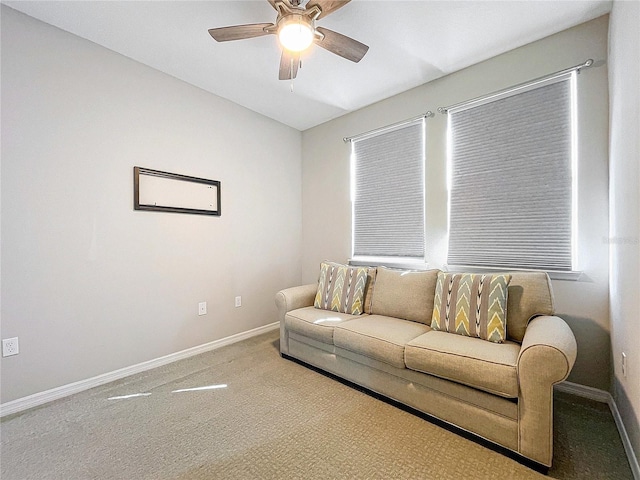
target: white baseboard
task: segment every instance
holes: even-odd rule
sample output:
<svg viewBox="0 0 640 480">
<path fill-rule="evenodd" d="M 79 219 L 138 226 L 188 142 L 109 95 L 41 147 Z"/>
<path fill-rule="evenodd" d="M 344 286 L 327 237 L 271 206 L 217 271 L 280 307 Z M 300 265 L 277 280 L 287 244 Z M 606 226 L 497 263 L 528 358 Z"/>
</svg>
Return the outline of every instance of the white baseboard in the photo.
<svg viewBox="0 0 640 480">
<path fill-rule="evenodd" d="M 614 399 L 610 393 L 599 389 L 565 381 L 555 386 L 557 390 L 597 401 L 603 403 L 607 403 L 610 409 L 615 422 L 629 462 L 635 480 L 640 480 L 640 465 L 633 449 L 627 432 Z"/>
<path fill-rule="evenodd" d="M 2 417 L 23 411 L 62 398 L 138 373 L 206 352 L 274 330 L 279 327 L 279 322 L 270 324 L 194 347 L 161 357 L 83 380 L 20 398 L 0 405 L 0 417 Z"/>
<path fill-rule="evenodd" d="M 566 381 L 565 381 L 555 385 L 555 389 L 564 392 L 603 403 L 611 404 L 609 403 L 614 401 L 612 395 L 608 392 L 603 390 Z"/>
</svg>

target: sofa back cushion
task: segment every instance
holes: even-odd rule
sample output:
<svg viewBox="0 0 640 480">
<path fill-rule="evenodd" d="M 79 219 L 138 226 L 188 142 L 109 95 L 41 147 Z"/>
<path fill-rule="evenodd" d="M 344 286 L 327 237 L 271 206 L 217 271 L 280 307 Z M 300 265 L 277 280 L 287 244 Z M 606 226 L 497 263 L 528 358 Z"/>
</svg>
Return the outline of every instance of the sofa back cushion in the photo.
<svg viewBox="0 0 640 480">
<path fill-rule="evenodd" d="M 359 315 L 364 313 L 364 303 L 368 277 L 368 267 L 350 267 L 323 261 L 321 268 L 316 296 L 314 302 L 314 308 L 329 310 L 355 315 Z"/>
<path fill-rule="evenodd" d="M 389 269 L 385 267 L 378 267 L 372 297 L 371 313 L 414 321 L 430 325 L 431 319 L 438 270 L 414 271 Z"/>
<path fill-rule="evenodd" d="M 489 274 L 451 273 L 439 272 L 436 287 L 431 327 L 435 330 L 440 330 L 461 335 L 479 338 L 496 343 L 502 343 L 506 340 L 507 320 L 507 302 L 508 286 L 511 278 L 511 274 Z"/>
<path fill-rule="evenodd" d="M 540 315 L 551 315 L 555 313 L 552 289 L 549 277 L 545 272 L 511 272 L 511 279 L 508 290 L 507 313 L 507 338 L 520 343 L 522 342 L 529 321 L 534 317 Z"/>
</svg>

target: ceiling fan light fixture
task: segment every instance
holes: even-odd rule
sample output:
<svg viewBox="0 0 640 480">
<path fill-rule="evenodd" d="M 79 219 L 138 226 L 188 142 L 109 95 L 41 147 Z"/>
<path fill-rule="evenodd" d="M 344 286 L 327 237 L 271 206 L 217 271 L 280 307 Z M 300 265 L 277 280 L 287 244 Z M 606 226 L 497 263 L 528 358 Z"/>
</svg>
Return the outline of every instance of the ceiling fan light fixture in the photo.
<svg viewBox="0 0 640 480">
<path fill-rule="evenodd" d="M 357 64 L 362 59 L 368 50 L 368 46 L 347 36 L 320 26 L 316 28 L 316 21 L 347 5 L 351 0 L 268 0 L 268 2 L 278 14 L 274 23 L 257 23 L 214 28 L 207 30 L 216 42 L 224 42 L 271 35 L 277 35 L 282 50 L 281 55 L 278 76 L 279 80 L 294 80 L 301 65 L 302 52 L 310 48 L 313 43 L 329 52 L 340 56 Z"/>
<path fill-rule="evenodd" d="M 307 19 L 300 15 L 291 15 L 279 23 L 278 28 L 278 38 L 283 48 L 293 52 L 300 52 L 306 50 L 312 44 L 314 37 L 314 29 Z"/>
</svg>

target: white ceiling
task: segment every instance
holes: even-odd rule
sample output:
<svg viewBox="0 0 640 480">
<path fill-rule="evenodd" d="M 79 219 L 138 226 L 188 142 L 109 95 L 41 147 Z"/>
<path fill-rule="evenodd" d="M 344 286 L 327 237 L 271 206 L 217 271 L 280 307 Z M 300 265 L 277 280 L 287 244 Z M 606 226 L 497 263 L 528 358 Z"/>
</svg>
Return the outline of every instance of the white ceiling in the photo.
<svg viewBox="0 0 640 480">
<path fill-rule="evenodd" d="M 303 57 L 303 64 L 291 91 L 291 82 L 277 80 L 280 52 L 276 37 L 272 35 L 224 43 L 216 43 L 207 32 L 209 28 L 239 24 L 275 22 L 276 12 L 266 0 L 197 1 L 23 1 L 1 0 L 5 5 L 101 45 L 163 72 L 300 130 L 306 129 L 507 51 L 608 13 L 611 7 L 611 1 L 595 0 L 440 1 L 436 0 L 393 1 L 355 0 L 316 23 L 367 44 L 370 48 L 363 60 L 356 64 L 314 46 Z"/>
</svg>

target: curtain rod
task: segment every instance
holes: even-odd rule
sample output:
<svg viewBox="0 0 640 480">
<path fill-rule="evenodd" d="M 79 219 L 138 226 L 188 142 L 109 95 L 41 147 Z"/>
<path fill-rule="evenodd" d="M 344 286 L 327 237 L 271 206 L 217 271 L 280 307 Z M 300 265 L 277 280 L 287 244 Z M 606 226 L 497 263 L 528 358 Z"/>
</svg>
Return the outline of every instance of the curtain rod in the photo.
<svg viewBox="0 0 640 480">
<path fill-rule="evenodd" d="M 592 66 L 594 62 L 593 59 L 587 59 L 584 63 L 553 73 L 525 82 L 485 95 L 484 95 L 446 107 L 438 107 L 438 113 L 446 114 L 451 110 L 489 99 L 495 97 L 503 95 L 507 93 L 515 91 L 524 87 L 533 85 L 575 71 L 579 73 L 582 68 L 587 68 Z"/>
<path fill-rule="evenodd" d="M 375 134 L 379 134 L 392 129 L 414 122 L 421 119 L 433 117 L 436 115 L 432 112 L 427 110 L 427 112 L 415 117 L 405 120 L 389 125 L 376 129 L 353 136 L 349 137 L 343 137 L 343 141 L 348 142 L 360 139 L 361 138 Z"/>
</svg>

